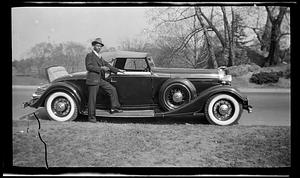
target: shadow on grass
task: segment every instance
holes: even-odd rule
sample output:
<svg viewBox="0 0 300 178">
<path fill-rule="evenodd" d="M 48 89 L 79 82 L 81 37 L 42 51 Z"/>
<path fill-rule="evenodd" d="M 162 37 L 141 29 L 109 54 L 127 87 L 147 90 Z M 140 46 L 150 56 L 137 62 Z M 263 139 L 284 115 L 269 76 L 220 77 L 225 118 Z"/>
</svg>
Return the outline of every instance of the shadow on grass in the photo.
<svg viewBox="0 0 300 178">
<path fill-rule="evenodd" d="M 140 117 L 136 118 L 112 117 L 111 118 L 107 117 L 100 117 L 96 117 L 98 123 L 119 123 L 117 124 L 125 123 L 150 124 L 162 124 L 160 125 L 167 124 L 208 124 L 208 122 L 204 116 L 190 116 L 182 117 L 184 116 L 178 117 L 168 117 L 164 118 L 160 117 L 146 118 Z M 48 116 L 46 111 L 45 108 L 39 108 L 34 112 L 40 120 L 51 120 Z M 76 120 L 72 121 L 75 122 L 88 122 L 88 116 L 79 114 Z M 20 120 L 35 120 L 33 113 L 31 113 L 20 117 L 19 121 Z"/>
<path fill-rule="evenodd" d="M 50 119 L 47 113 L 45 108 L 39 108 L 33 112 L 30 113 L 20 117 L 19 120 L 36 120 L 33 113 L 35 113 L 38 118 L 42 120 L 50 120 Z"/>
<path fill-rule="evenodd" d="M 99 117 L 97 116 L 96 118 L 98 123 L 102 123 L 100 122 L 107 123 L 117 123 L 119 124 L 124 123 L 129 124 L 127 123 L 144 124 L 158 124 L 162 125 L 167 124 L 208 124 L 208 122 L 204 116 L 190 116 L 182 117 L 184 116 L 178 117 L 169 117 L 165 118 L 159 117 L 147 118 L 139 117 L 135 118 L 131 118 L 111 117 L 112 118 L 106 117 Z M 84 115 L 79 115 L 79 117 L 73 122 L 87 122 L 88 117 Z"/>
</svg>

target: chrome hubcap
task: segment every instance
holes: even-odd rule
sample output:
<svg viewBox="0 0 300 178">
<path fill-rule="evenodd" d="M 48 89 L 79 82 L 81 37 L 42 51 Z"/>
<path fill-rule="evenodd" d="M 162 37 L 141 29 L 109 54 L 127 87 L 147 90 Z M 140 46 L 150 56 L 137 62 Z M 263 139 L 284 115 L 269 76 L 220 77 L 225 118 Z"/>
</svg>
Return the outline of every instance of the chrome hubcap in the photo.
<svg viewBox="0 0 300 178">
<path fill-rule="evenodd" d="M 229 108 L 226 104 L 222 104 L 219 108 L 219 113 L 222 115 L 224 115 L 228 113 L 229 109 Z"/>
<path fill-rule="evenodd" d="M 55 99 L 52 104 L 52 110 L 54 114 L 60 117 L 63 117 L 69 114 L 71 107 L 70 102 L 65 98 L 60 97 L 60 98 Z"/>
<path fill-rule="evenodd" d="M 177 103 L 182 102 L 183 98 L 183 94 L 179 91 L 178 91 L 174 93 L 173 96 L 173 101 Z"/>
<path fill-rule="evenodd" d="M 231 118 L 234 112 L 234 108 L 231 102 L 227 100 L 220 100 L 216 102 L 213 107 L 213 113 L 215 117 L 219 120 L 223 121 L 227 120 Z"/>
<path fill-rule="evenodd" d="M 64 111 L 66 107 L 66 103 L 62 102 L 57 102 L 59 103 L 56 103 L 55 107 L 54 105 L 55 109 L 55 110 L 60 111 Z"/>
</svg>

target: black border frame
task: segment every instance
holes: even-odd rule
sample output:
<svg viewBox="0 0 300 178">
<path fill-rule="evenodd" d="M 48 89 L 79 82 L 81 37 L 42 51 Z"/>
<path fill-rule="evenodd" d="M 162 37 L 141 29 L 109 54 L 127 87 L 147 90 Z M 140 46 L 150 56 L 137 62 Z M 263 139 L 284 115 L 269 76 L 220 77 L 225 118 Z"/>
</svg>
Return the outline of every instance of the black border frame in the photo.
<svg viewBox="0 0 300 178">
<path fill-rule="evenodd" d="M 197 176 L 240 177 L 249 176 L 262 177 L 284 177 L 295 176 L 297 169 L 295 160 L 297 156 L 293 156 L 295 153 L 296 142 L 294 139 L 296 138 L 295 131 L 297 127 L 296 120 L 292 120 L 292 116 L 296 116 L 298 115 L 293 115 L 294 105 L 291 104 L 291 167 L 258 168 L 230 168 L 190 167 L 165 167 L 161 168 L 157 167 L 136 167 L 94 168 L 87 168 L 81 167 L 71 168 L 67 167 L 57 168 L 29 168 L 12 166 L 12 120 L 8 120 L 4 117 L 4 123 L 5 127 L 3 135 L 5 138 L 3 143 L 4 147 L 2 151 L 2 166 L 4 175 L 53 175 L 76 174 L 101 175 L 121 175 L 134 176 L 138 175 L 142 176 L 157 175 L 163 176 L 172 175 L 174 176 L 183 175 L 187 177 L 192 176 Z M 234 6 L 255 5 L 259 6 L 272 5 L 286 6 L 290 7 L 291 11 L 291 32 L 293 39 L 291 39 L 291 57 L 296 58 L 294 49 L 298 49 L 295 45 L 297 29 L 296 28 L 296 20 L 294 19 L 298 10 L 296 7 L 297 3 L 295 2 L 276 2 L 272 1 L 254 2 L 242 2 L 236 1 L 226 2 L 222 1 L 206 2 L 170 2 L 166 1 L 160 2 L 121 2 L 123 1 L 106 2 L 70 1 L 57 2 L 49 1 L 12 1 L 8 2 L 7 13 L 5 17 L 8 19 L 10 28 L 4 27 L 8 30 L 8 34 L 12 34 L 11 19 L 12 12 L 10 8 L 19 7 L 61 7 L 78 7 L 83 6 L 87 7 L 92 6 L 103 6 L 108 7 L 113 6 L 117 6 L 121 7 L 126 6 L 195 6 L 193 5 L 209 6 L 222 5 L 227 6 L 236 5 Z M 291 84 L 291 98 L 296 98 L 297 93 L 293 92 L 296 85 L 295 80 Z M 8 37 L 8 44 L 4 45 L 9 49 L 6 51 L 11 51 L 12 39 Z M 7 62 L 11 64 L 11 53 L 8 53 Z M 291 71 L 296 67 L 295 61 L 291 62 Z M 10 87 L 6 87 L 5 93 L 10 93 Z M 7 117 L 12 119 L 12 113 L 9 112 Z M 291 79 L 295 79 L 295 73 L 292 73 Z M 7 83 L 5 81 L 5 85 L 12 86 Z M 12 104 L 4 102 L 5 105 Z M 11 73 L 11 68 L 7 72 Z M 2 76 L 5 76 L 6 70 Z"/>
</svg>

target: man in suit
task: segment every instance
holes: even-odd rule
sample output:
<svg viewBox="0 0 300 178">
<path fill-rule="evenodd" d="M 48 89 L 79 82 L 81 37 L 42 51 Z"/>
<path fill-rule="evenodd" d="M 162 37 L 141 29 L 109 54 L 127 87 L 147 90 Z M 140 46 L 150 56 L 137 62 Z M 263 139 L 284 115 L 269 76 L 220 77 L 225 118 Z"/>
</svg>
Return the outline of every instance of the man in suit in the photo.
<svg viewBox="0 0 300 178">
<path fill-rule="evenodd" d="M 96 114 L 95 109 L 96 103 L 96 99 L 99 87 L 100 87 L 109 95 L 111 103 L 110 114 L 122 112 L 121 108 L 120 110 L 120 105 L 116 88 L 104 79 L 106 70 L 115 73 L 119 72 L 124 73 L 124 70 L 121 70 L 116 68 L 112 66 L 102 58 L 101 54 L 99 53 L 104 45 L 101 38 L 96 38 L 92 43 L 93 48 L 92 52 L 88 53 L 85 59 L 85 63 L 87 72 L 87 76 L 86 83 L 88 86 L 89 93 L 88 100 L 88 120 L 91 122 L 96 122 L 96 118 L 95 116 Z"/>
</svg>

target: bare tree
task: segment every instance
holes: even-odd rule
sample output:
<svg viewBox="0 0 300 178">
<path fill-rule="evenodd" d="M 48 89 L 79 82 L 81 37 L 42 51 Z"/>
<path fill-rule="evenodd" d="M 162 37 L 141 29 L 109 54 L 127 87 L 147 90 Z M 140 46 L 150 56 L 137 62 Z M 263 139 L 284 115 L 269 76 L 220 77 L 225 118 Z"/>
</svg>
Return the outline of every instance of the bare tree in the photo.
<svg viewBox="0 0 300 178">
<path fill-rule="evenodd" d="M 287 11 L 287 7 L 281 7 L 280 6 L 278 16 L 274 15 L 274 10 L 272 13 L 271 7 L 267 6 L 266 5 L 266 9 L 268 13 L 268 18 L 272 24 L 270 38 L 269 53 L 267 57 L 266 56 L 265 66 L 269 66 L 276 65 L 279 61 L 279 51 L 280 49 L 279 42 L 281 35 L 280 27 L 284 16 Z"/>
<path fill-rule="evenodd" d="M 205 44 L 207 48 L 208 52 L 208 67 L 206 68 L 216 68 L 218 67 L 215 57 L 214 51 L 210 41 L 209 36 L 207 30 L 207 28 L 204 23 L 202 19 L 202 16 L 199 14 L 202 14 L 201 9 L 202 8 L 196 7 L 195 8 L 197 17 L 200 23 L 202 28 L 203 28 L 203 32 L 205 37 Z"/>
<path fill-rule="evenodd" d="M 156 21 L 156 28 L 161 30 L 156 31 L 160 42 L 167 41 L 164 46 L 174 50 L 165 58 L 175 58 L 181 57 L 183 62 L 193 67 L 199 67 L 199 64 L 207 59 L 202 56 L 210 55 L 209 59 L 214 63 L 214 51 L 215 45 L 219 44 L 222 49 L 222 55 L 225 65 L 230 66 L 250 61 L 248 59 L 243 60 L 247 55 L 244 48 L 246 43 L 251 42 L 258 42 L 261 50 L 257 49 L 259 53 L 265 53 L 264 56 L 269 54 L 265 64 L 272 65 L 277 64 L 280 59 L 278 57 L 279 41 L 290 32 L 280 31 L 280 25 L 283 19 L 286 15 L 287 8 L 282 7 L 278 8 L 268 8 L 268 12 L 264 9 L 260 7 L 243 7 L 223 6 L 216 8 L 199 7 L 172 8 L 160 9 L 153 19 Z M 251 37 L 244 29 L 249 28 L 256 34 L 257 40 Z M 245 11 L 250 12 L 256 9 L 260 12 L 259 14 L 252 12 L 251 16 L 245 15 Z M 256 18 L 256 24 L 253 24 L 253 18 Z M 247 21 L 252 21 L 249 23 L 244 23 Z M 218 41 L 214 41 L 215 36 Z M 203 50 L 207 50 L 206 54 Z M 214 46 L 211 44 L 214 42 Z"/>
<path fill-rule="evenodd" d="M 225 54 L 228 54 L 228 66 L 233 66 L 234 64 L 235 59 L 235 55 L 234 53 L 235 49 L 233 40 L 234 36 L 234 13 L 231 6 L 232 14 L 232 25 L 230 26 L 228 21 L 226 11 L 224 6 L 221 6 L 221 9 L 223 14 L 224 26 L 224 27 L 225 44 L 226 44 L 224 51 L 225 51 Z"/>
<path fill-rule="evenodd" d="M 224 6 L 221 6 L 221 9 L 223 17 L 224 31 L 224 35 L 218 30 L 211 20 L 201 11 L 199 11 L 200 15 L 205 19 L 209 26 L 214 32 L 218 38 L 223 48 L 223 56 L 224 58 L 227 62 L 227 66 L 231 66 L 234 65 L 235 57 L 235 49 L 234 51 L 235 45 L 234 41 L 235 37 L 234 38 L 235 34 L 234 28 L 235 24 L 234 17 L 234 12 L 231 6 L 232 18 L 232 22 L 230 26 L 226 12 L 226 10 Z"/>
<path fill-rule="evenodd" d="M 263 65 L 269 66 L 271 62 L 267 58 L 272 55 L 272 51 L 270 55 L 271 47 L 271 42 L 272 28 L 273 30 L 273 37 L 275 34 L 275 29 L 277 29 L 277 47 L 279 50 L 275 50 L 277 54 L 276 53 L 275 61 L 278 61 L 273 64 L 280 62 L 281 59 L 285 58 L 285 54 L 289 51 L 289 47 L 284 47 L 280 45 L 281 40 L 287 40 L 283 38 L 288 38 L 290 34 L 289 29 L 290 31 L 289 14 L 289 8 L 283 11 L 283 7 L 276 6 L 270 7 L 266 7 L 260 6 L 262 7 L 255 7 L 247 8 L 247 15 L 251 17 L 255 17 L 255 24 L 248 21 L 243 25 L 243 28 L 249 28 L 255 33 L 258 43 L 257 43 L 260 48 L 257 48 L 257 52 L 262 53 L 266 58 L 266 59 Z M 279 20 L 276 22 L 273 20 L 277 19 Z M 273 26 L 277 22 L 277 26 Z M 276 45 L 273 45 L 273 49 L 276 46 Z M 280 16 L 280 10 L 282 14 Z M 281 47 L 286 49 L 280 49 Z M 282 17 L 281 22 L 279 21 Z M 253 39 L 249 41 L 253 41 Z M 274 40 L 273 43 L 274 44 Z"/>
<path fill-rule="evenodd" d="M 84 59 L 87 52 L 85 47 L 79 43 L 71 42 L 67 42 L 58 44 L 54 44 L 43 42 L 37 44 L 30 49 L 29 54 L 29 58 L 25 59 L 22 62 L 25 69 L 18 67 L 17 70 L 22 69 L 22 71 L 26 71 L 28 73 L 33 73 L 41 78 L 45 77 L 45 68 L 52 65 L 61 65 L 65 67 L 70 72 L 76 72 L 85 70 L 84 63 Z"/>
<path fill-rule="evenodd" d="M 76 72 L 84 70 L 84 59 L 86 54 L 86 50 L 85 47 L 78 43 L 72 42 L 68 42 L 63 44 L 64 48 L 63 53 L 66 57 L 67 61 L 66 64 L 67 70 L 68 68 L 70 72 Z"/>
<path fill-rule="evenodd" d="M 205 54 L 214 55 L 208 32 L 210 29 L 206 26 L 204 26 L 204 21 L 200 25 L 199 17 L 201 16 L 201 12 L 198 12 L 200 8 L 199 9 L 187 7 L 189 8 L 168 8 L 168 15 L 163 16 L 165 12 L 159 11 L 160 13 L 153 19 L 160 19 L 160 22 L 156 25 L 156 29 L 163 26 L 168 28 L 169 27 L 173 27 L 174 31 L 171 30 L 167 31 L 165 39 L 172 38 L 172 42 L 169 46 L 174 48 L 168 58 L 170 58 L 169 63 L 179 57 L 182 59 L 182 62 L 193 68 L 199 68 L 200 66 L 204 66 L 214 68 L 218 67 L 216 62 L 212 62 L 210 61 L 215 60 L 215 56 L 211 56 L 207 58 L 202 58 L 205 50 L 209 51 Z M 207 62 L 211 62 L 211 64 L 207 65 L 198 65 Z M 174 39 L 177 38 L 177 40 Z"/>
<path fill-rule="evenodd" d="M 44 72 L 44 71 L 42 68 L 43 64 L 48 61 L 50 60 L 51 53 L 53 52 L 54 46 L 50 43 L 44 42 L 42 42 L 37 44 L 29 50 L 29 55 L 32 60 L 31 65 L 34 71 L 37 71 L 37 75 L 39 76 L 43 76 Z"/>
<path fill-rule="evenodd" d="M 136 38 L 132 39 L 128 39 L 128 38 L 126 39 L 121 42 L 121 46 L 118 47 L 122 50 L 125 50 L 141 52 L 145 52 L 147 47 L 147 42 L 141 39 Z"/>
</svg>

